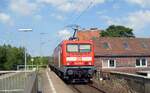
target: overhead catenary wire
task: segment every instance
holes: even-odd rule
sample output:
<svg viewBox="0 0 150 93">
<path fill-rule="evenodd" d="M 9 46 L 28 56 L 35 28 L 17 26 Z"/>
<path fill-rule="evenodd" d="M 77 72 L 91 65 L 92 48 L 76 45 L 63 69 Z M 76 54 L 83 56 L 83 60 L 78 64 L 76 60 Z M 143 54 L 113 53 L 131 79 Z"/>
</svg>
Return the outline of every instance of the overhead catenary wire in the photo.
<svg viewBox="0 0 150 93">
<path fill-rule="evenodd" d="M 63 24 L 63 29 L 66 29 L 68 25 L 70 25 L 71 24 L 70 19 L 73 19 L 73 16 L 77 15 L 75 14 L 77 13 L 73 11 L 67 15 L 68 17 L 66 18 L 68 18 Z M 74 5 L 74 1 L 72 0 L 70 0 L 70 4 L 73 6 Z M 79 8 L 81 5 L 80 3 Z"/>
<path fill-rule="evenodd" d="M 72 22 L 73 24 L 80 19 L 83 14 L 87 12 L 87 11 L 93 4 L 95 0 L 91 0 L 91 1 L 87 7 L 75 18 Z"/>
<path fill-rule="evenodd" d="M 68 24 L 69 26 L 72 25 L 77 25 L 75 22 L 79 20 L 83 14 L 87 12 L 88 9 L 92 6 L 95 1 L 96 0 L 91 0 L 89 4 L 88 4 L 86 8 L 85 6 L 85 8 L 82 12 L 81 11 L 79 15 L 76 16 L 78 17 L 72 18 L 75 14 L 77 12 L 72 12 L 68 18 L 71 19 L 71 18 L 74 19 L 70 22 L 69 20 L 69 22 L 65 22 L 64 24 L 64 28 L 63 26 L 64 30 L 67 26 L 68 28 Z M 82 4 L 81 2 L 78 6 L 78 7 L 82 6 Z M 73 0 L 71 2 L 73 5 Z"/>
<path fill-rule="evenodd" d="M 94 4 L 95 0 L 91 0 L 90 2 L 85 9 L 81 12 L 80 13 L 77 17 L 74 18 L 71 22 L 69 21 L 68 25 L 67 23 L 63 25 L 65 26 L 61 28 L 62 29 L 60 30 L 65 29 L 69 27 L 71 27 L 71 25 L 76 25 L 76 22 L 82 17 L 80 16 L 84 16 L 82 15 L 87 12 L 88 8 L 89 10 L 93 4 Z M 74 12 L 71 12 L 73 13 L 70 15 L 71 18 L 74 14 Z M 73 0 L 70 2 L 73 3 Z M 82 2 L 81 4 L 78 6 L 81 6 Z M 79 24 L 78 26 L 80 27 Z M 58 40 L 57 39 L 57 41 L 58 41 Z"/>
</svg>

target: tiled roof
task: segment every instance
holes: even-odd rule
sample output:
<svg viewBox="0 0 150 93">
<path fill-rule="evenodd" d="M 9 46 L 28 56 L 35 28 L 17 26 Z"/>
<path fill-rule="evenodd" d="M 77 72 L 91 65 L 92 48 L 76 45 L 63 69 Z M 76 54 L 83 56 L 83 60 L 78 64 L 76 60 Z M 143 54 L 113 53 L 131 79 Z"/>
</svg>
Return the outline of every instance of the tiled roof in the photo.
<svg viewBox="0 0 150 93">
<path fill-rule="evenodd" d="M 96 29 L 92 30 L 91 29 L 89 30 L 81 30 L 77 32 L 77 36 L 79 39 L 80 40 L 91 40 L 99 37 L 100 35 L 100 30 Z"/>
<path fill-rule="evenodd" d="M 101 37 L 99 38 L 98 38 L 94 40 L 95 52 L 95 56 L 150 56 L 150 38 L 128 38 L 112 37 Z M 105 44 L 107 43 L 109 47 L 104 47 L 104 43 Z"/>
</svg>

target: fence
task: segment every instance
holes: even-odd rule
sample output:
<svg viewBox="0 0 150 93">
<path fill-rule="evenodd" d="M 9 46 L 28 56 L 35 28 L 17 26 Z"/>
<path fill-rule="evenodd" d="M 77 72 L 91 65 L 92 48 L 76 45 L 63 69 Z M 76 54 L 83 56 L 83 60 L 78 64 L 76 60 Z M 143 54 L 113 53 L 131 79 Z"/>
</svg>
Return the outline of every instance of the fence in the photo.
<svg viewBox="0 0 150 93">
<path fill-rule="evenodd" d="M 0 93 L 37 93 L 37 76 L 35 71 L 25 71 L 27 72 L 23 71 L 0 71 Z M 36 92 L 33 92 L 33 90 L 34 88 L 35 89 L 34 91 Z"/>
<path fill-rule="evenodd" d="M 37 70 L 48 67 L 45 65 L 26 65 L 26 69 L 29 70 Z M 25 66 L 23 65 L 17 65 L 17 70 L 24 70 L 25 68 Z"/>
</svg>

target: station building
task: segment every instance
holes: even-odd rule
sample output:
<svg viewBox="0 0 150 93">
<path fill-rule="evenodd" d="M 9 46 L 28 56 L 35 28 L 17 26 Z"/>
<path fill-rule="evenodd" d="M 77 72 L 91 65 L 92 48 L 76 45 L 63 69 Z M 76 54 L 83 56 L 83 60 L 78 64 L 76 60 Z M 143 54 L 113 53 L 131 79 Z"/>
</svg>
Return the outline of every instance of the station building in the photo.
<svg viewBox="0 0 150 93">
<path fill-rule="evenodd" d="M 93 40 L 95 49 L 95 64 L 98 71 L 104 71 L 102 72 L 113 71 L 126 72 L 131 73 L 135 73 L 139 71 L 146 71 L 150 70 L 150 38 L 134 38 L 116 37 L 100 37 L 100 30 L 98 29 L 83 31 L 79 31 L 77 32 L 77 36 L 79 39 L 80 40 Z"/>
</svg>

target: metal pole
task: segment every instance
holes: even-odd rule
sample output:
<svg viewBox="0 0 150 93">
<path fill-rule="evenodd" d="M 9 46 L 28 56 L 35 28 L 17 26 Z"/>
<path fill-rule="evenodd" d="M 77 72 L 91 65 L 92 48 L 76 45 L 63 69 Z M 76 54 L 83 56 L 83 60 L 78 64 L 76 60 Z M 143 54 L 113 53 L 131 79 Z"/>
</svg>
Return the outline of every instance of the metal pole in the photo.
<svg viewBox="0 0 150 93">
<path fill-rule="evenodd" d="M 25 49 L 25 72 L 27 69 L 27 58 L 26 51 L 26 47 Z"/>
<path fill-rule="evenodd" d="M 34 59 L 32 58 L 31 57 L 32 67 L 32 71 L 33 69 L 33 63 Z"/>
<path fill-rule="evenodd" d="M 39 64 L 41 64 L 41 57 L 42 59 L 41 55 L 42 57 L 42 53 L 41 46 L 42 46 L 41 43 L 41 39 L 42 39 L 40 35 L 40 61 L 37 65 L 37 67 L 39 67 Z M 39 68 L 36 69 L 38 70 Z M 41 36 L 41 33 L 40 34 Z"/>
<path fill-rule="evenodd" d="M 40 57 L 42 57 L 42 35 L 46 35 L 48 33 L 40 33 Z"/>
<path fill-rule="evenodd" d="M 33 68 L 33 60 L 32 62 L 32 70 Z"/>
<path fill-rule="evenodd" d="M 25 51 L 24 50 L 25 54 L 25 59 L 24 57 L 25 60 L 24 66 L 25 64 L 24 68 L 25 66 L 25 72 L 27 69 L 27 58 L 26 47 L 24 45 Z M 18 29 L 18 31 L 25 32 L 31 32 L 33 30 L 31 29 Z"/>
<path fill-rule="evenodd" d="M 42 44 L 45 44 L 43 43 L 42 42 L 42 35 L 45 35 L 49 33 L 40 33 L 40 66 L 42 63 Z M 39 65 L 39 64 L 38 63 L 38 65 Z"/>
</svg>

